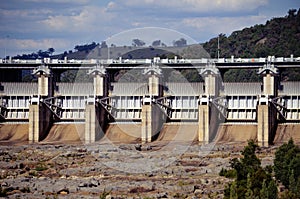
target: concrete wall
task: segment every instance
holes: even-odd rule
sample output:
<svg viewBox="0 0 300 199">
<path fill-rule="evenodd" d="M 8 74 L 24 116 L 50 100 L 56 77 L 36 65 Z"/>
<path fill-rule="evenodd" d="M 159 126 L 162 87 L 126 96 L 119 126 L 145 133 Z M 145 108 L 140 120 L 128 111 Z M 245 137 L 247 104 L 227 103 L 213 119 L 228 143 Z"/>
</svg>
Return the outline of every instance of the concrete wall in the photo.
<svg viewBox="0 0 300 199">
<path fill-rule="evenodd" d="M 206 144 L 214 140 L 217 134 L 218 130 L 220 124 L 225 121 L 225 117 L 224 119 L 217 108 L 211 104 L 207 105 L 199 105 L 199 111 L 198 130 L 198 141 L 201 143 Z"/>
<path fill-rule="evenodd" d="M 200 143 L 207 144 L 209 141 L 209 124 L 210 116 L 209 105 L 199 105 L 199 112 L 198 129 L 198 140 Z"/>
<path fill-rule="evenodd" d="M 154 137 L 157 137 L 163 126 L 166 120 L 166 116 L 163 113 L 159 106 L 155 104 L 151 104 L 147 105 L 143 105 L 142 108 L 142 132 L 141 134 L 142 142 L 145 143 L 153 141 Z"/>
<path fill-rule="evenodd" d="M 52 124 L 52 115 L 51 111 L 42 104 L 35 104 L 29 106 L 29 141 L 34 142 L 38 142 L 44 139 L 47 135 L 50 128 Z"/>
<path fill-rule="evenodd" d="M 271 145 L 273 141 L 276 133 L 277 123 L 277 113 L 275 108 L 269 105 L 258 105 L 257 112 L 258 112 L 257 117 L 257 128 L 258 128 L 257 132 L 257 136 L 258 144 L 261 146 L 269 146 L 270 143 Z"/>
<path fill-rule="evenodd" d="M 105 118 L 105 110 L 101 107 L 98 106 L 98 104 L 94 105 L 95 104 L 88 104 L 86 105 L 85 120 L 85 134 L 84 139 L 86 143 L 91 143 L 96 141 L 100 139 L 104 136 L 104 130 L 105 132 L 107 122 Z"/>
</svg>

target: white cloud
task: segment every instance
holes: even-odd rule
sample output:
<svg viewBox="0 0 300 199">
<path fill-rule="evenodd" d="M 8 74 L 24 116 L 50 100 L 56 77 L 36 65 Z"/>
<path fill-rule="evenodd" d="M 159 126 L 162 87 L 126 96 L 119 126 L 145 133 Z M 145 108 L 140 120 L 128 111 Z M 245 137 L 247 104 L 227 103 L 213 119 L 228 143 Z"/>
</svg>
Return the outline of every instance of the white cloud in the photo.
<svg viewBox="0 0 300 199">
<path fill-rule="evenodd" d="M 50 47 L 63 50 L 73 49 L 74 45 L 88 43 L 93 41 L 100 42 L 111 36 L 132 28 L 155 27 L 170 28 L 184 33 L 194 38 L 198 41 L 204 42 L 221 33 L 229 34 L 236 30 L 242 29 L 258 23 L 265 23 L 267 19 L 274 17 L 267 14 L 268 8 L 272 5 L 270 0 L 158 0 L 107 0 L 103 1 L 81 0 L 14 0 L 10 3 L 6 2 L 0 9 L 0 37 L 4 37 L 8 34 L 11 39 L 16 38 L 23 38 L 23 40 L 10 41 L 16 49 L 23 53 L 27 48 L 31 52 Z M 0 47 L 0 55 L 3 54 L 3 41 Z M 142 37 L 146 34 L 141 32 L 141 36 L 137 35 L 136 37 Z M 151 36 L 159 39 L 160 35 L 157 36 L 153 34 Z M 260 13 L 268 15 L 267 17 L 258 14 Z M 283 2 L 282 7 L 288 7 Z M 47 39 L 49 38 L 60 38 L 58 39 Z"/>
<path fill-rule="evenodd" d="M 107 8 L 102 7 L 90 6 L 86 6 L 82 8 L 82 9 L 78 14 L 68 15 L 62 15 L 50 16 L 46 19 L 40 22 L 42 24 L 49 30 L 61 31 L 66 33 L 71 32 L 91 32 L 96 31 L 102 28 L 101 25 L 106 23 L 114 18 L 114 14 L 107 12 Z M 110 6 L 112 6 L 111 3 Z"/>
<path fill-rule="evenodd" d="M 107 5 L 107 9 L 110 10 L 108 9 L 113 9 L 117 7 L 117 4 L 116 3 L 111 1 L 111 3 L 110 1 Z"/>
<path fill-rule="evenodd" d="M 126 5 L 136 7 L 162 7 L 171 9 L 175 9 L 178 11 L 208 12 L 212 11 L 217 12 L 215 11 L 230 12 L 251 11 L 256 9 L 261 6 L 267 5 L 269 0 L 213 0 L 171 0 L 173 1 L 167 0 L 162 0 L 158 1 L 150 0 L 121 0 Z"/>
<path fill-rule="evenodd" d="M 38 16 L 42 16 L 47 15 L 52 13 L 53 12 L 49 9 L 45 8 L 41 9 L 37 9 L 23 10 L 8 10 L 0 9 L 0 14 L 2 17 L 2 19 L 13 19 L 20 18 L 24 20 L 24 18 L 28 19 L 29 18 L 34 18 Z"/>
<path fill-rule="evenodd" d="M 24 0 L 25 2 L 29 2 L 44 3 L 65 3 L 80 4 L 85 4 L 89 2 L 91 0 Z"/>
</svg>

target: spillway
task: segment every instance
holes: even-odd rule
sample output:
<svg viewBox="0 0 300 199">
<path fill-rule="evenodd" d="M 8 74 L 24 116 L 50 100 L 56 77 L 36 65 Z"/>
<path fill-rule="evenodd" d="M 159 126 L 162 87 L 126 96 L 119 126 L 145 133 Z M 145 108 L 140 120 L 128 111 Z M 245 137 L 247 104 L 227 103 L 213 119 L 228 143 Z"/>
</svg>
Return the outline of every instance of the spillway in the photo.
<svg viewBox="0 0 300 199">
<path fill-rule="evenodd" d="M 75 124 L 77 123 L 69 124 L 60 123 L 62 124 L 57 123 L 59 124 L 54 124 L 51 128 L 47 136 L 41 143 L 81 143 L 84 139 L 84 124 Z"/>
</svg>

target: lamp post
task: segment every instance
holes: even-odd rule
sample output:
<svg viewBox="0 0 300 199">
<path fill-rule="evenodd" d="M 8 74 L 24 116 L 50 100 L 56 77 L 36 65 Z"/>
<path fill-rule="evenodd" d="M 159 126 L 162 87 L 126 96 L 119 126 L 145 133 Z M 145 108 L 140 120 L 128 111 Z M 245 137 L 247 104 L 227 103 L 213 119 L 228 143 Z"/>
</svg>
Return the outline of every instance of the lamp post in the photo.
<svg viewBox="0 0 300 199">
<path fill-rule="evenodd" d="M 9 36 L 10 35 L 6 35 L 5 39 L 4 50 L 4 61 L 6 64 L 7 59 L 6 61 L 7 48 Z"/>
<path fill-rule="evenodd" d="M 106 44 L 107 42 L 107 48 L 108 60 L 106 61 L 109 61 L 110 57 L 109 45 L 108 42 L 110 38 L 111 37 L 108 38 Z"/>
<path fill-rule="evenodd" d="M 219 48 L 220 48 L 219 43 L 219 36 L 221 35 L 218 35 L 218 47 L 217 46 L 218 50 L 217 48 L 217 55 L 219 61 L 219 53 L 220 49 Z"/>
</svg>

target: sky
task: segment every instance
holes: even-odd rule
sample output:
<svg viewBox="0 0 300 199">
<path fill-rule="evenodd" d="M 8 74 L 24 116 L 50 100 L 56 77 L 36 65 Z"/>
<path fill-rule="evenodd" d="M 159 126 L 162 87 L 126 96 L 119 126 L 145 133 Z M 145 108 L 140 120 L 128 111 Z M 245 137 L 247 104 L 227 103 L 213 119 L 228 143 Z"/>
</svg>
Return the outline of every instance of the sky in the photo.
<svg viewBox="0 0 300 199">
<path fill-rule="evenodd" d="M 265 24 L 267 20 L 277 17 L 286 16 L 289 9 L 299 9 L 300 5 L 299 0 L 183 0 L 1 0 L 0 7 L 0 57 L 19 55 L 26 53 L 30 53 L 51 48 L 55 48 L 55 54 L 70 50 L 74 50 L 75 45 L 81 45 L 96 42 L 106 41 L 109 45 L 113 44 L 118 45 L 131 45 L 133 39 L 137 38 L 146 42 L 146 45 L 151 45 L 152 41 L 159 39 L 167 45 L 172 45 L 172 41 L 182 38 L 187 39 L 188 44 L 205 42 L 221 33 L 229 35 L 234 31 L 238 30 L 258 24 Z"/>
</svg>

